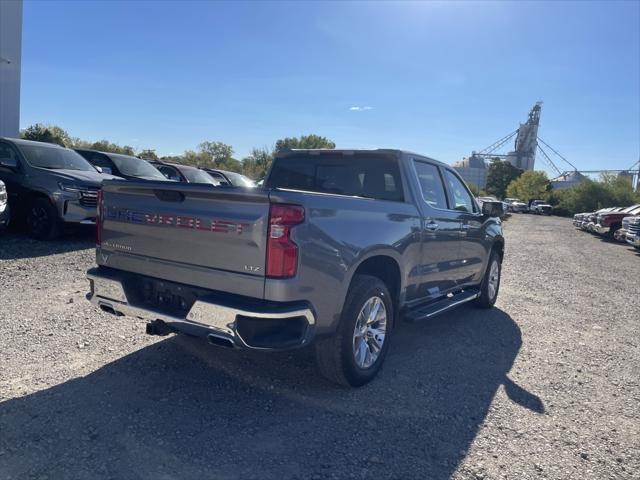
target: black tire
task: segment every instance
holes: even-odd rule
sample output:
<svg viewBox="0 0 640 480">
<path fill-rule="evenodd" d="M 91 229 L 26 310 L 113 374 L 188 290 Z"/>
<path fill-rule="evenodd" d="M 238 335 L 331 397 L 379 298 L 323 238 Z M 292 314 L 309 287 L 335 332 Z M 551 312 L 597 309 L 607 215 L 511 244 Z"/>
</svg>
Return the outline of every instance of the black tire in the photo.
<svg viewBox="0 0 640 480">
<path fill-rule="evenodd" d="M 608 232 L 605 235 L 607 239 L 612 240 L 616 240 L 615 237 L 616 232 L 623 226 L 620 224 L 615 224 L 610 227 Z"/>
<path fill-rule="evenodd" d="M 387 287 L 380 279 L 367 275 L 355 275 L 351 283 L 337 330 L 332 336 L 318 339 L 315 344 L 316 361 L 321 374 L 332 382 L 342 385 L 356 387 L 364 385 L 373 379 L 379 371 L 387 354 L 395 314 L 392 300 Z M 383 343 L 377 358 L 368 368 L 361 368 L 356 362 L 354 351 L 354 332 L 359 314 L 367 302 L 374 297 L 378 297 L 383 303 L 386 310 L 387 318 L 386 330 Z"/>
<path fill-rule="evenodd" d="M 27 230 L 30 236 L 39 240 L 52 240 L 58 238 L 62 231 L 62 223 L 58 216 L 56 208 L 52 205 L 48 199 L 42 198 L 36 198 L 29 205 L 26 217 Z"/>
<path fill-rule="evenodd" d="M 493 308 L 498 296 L 501 278 L 501 258 L 499 254 L 496 250 L 492 250 L 480 288 L 480 296 L 475 301 L 476 306 L 483 308 Z M 493 295 L 490 286 L 490 279 L 492 267 L 495 263 L 497 266 L 497 282 Z"/>
</svg>

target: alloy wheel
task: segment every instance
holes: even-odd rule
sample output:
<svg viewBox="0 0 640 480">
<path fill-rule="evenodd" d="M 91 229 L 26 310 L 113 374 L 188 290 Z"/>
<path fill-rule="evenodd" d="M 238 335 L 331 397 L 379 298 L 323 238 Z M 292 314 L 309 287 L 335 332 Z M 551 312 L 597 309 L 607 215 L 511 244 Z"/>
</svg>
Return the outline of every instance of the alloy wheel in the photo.
<svg viewBox="0 0 640 480">
<path fill-rule="evenodd" d="M 495 259 L 491 265 L 488 282 L 488 290 L 489 298 L 492 299 L 496 296 L 499 284 L 500 275 L 500 271 L 498 263 Z"/>
<path fill-rule="evenodd" d="M 372 366 L 377 360 L 382 350 L 386 335 L 387 327 L 387 311 L 384 303 L 379 296 L 373 296 L 366 301 L 359 313 L 356 322 L 353 335 L 353 353 L 356 365 L 362 369 L 366 369 Z"/>
</svg>

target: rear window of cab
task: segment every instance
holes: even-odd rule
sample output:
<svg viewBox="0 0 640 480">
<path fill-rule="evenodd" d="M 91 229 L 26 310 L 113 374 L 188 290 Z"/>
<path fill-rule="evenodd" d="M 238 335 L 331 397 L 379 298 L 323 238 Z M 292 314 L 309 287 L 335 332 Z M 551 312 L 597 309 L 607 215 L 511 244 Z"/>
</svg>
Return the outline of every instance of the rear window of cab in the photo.
<svg viewBox="0 0 640 480">
<path fill-rule="evenodd" d="M 276 159 L 267 181 L 267 187 L 371 198 L 390 201 L 404 201 L 403 186 L 397 159 L 389 156 L 369 154 L 356 154 L 352 155 L 336 154 L 324 154 L 320 155 L 302 154 Z"/>
</svg>

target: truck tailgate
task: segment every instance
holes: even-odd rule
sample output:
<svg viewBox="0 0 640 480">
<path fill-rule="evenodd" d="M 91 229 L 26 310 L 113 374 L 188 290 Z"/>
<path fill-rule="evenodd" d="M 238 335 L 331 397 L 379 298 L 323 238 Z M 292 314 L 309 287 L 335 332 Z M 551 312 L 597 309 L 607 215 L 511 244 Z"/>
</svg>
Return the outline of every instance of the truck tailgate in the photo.
<svg viewBox="0 0 640 480">
<path fill-rule="evenodd" d="M 97 256 L 99 264 L 202 287 L 259 297 L 263 297 L 266 244 L 269 210 L 269 197 L 267 191 L 216 187 L 197 184 L 158 182 L 128 182 L 113 181 L 104 183 L 103 194 L 101 245 Z"/>
</svg>

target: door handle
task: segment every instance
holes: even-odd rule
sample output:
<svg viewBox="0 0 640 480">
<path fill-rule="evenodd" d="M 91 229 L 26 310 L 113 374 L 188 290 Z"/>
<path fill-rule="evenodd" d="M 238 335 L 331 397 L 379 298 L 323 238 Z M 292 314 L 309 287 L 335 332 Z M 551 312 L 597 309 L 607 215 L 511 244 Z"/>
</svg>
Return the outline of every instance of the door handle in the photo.
<svg viewBox="0 0 640 480">
<path fill-rule="evenodd" d="M 438 223 L 432 221 L 428 223 L 425 226 L 426 229 L 432 231 L 436 231 L 439 227 Z"/>
</svg>

